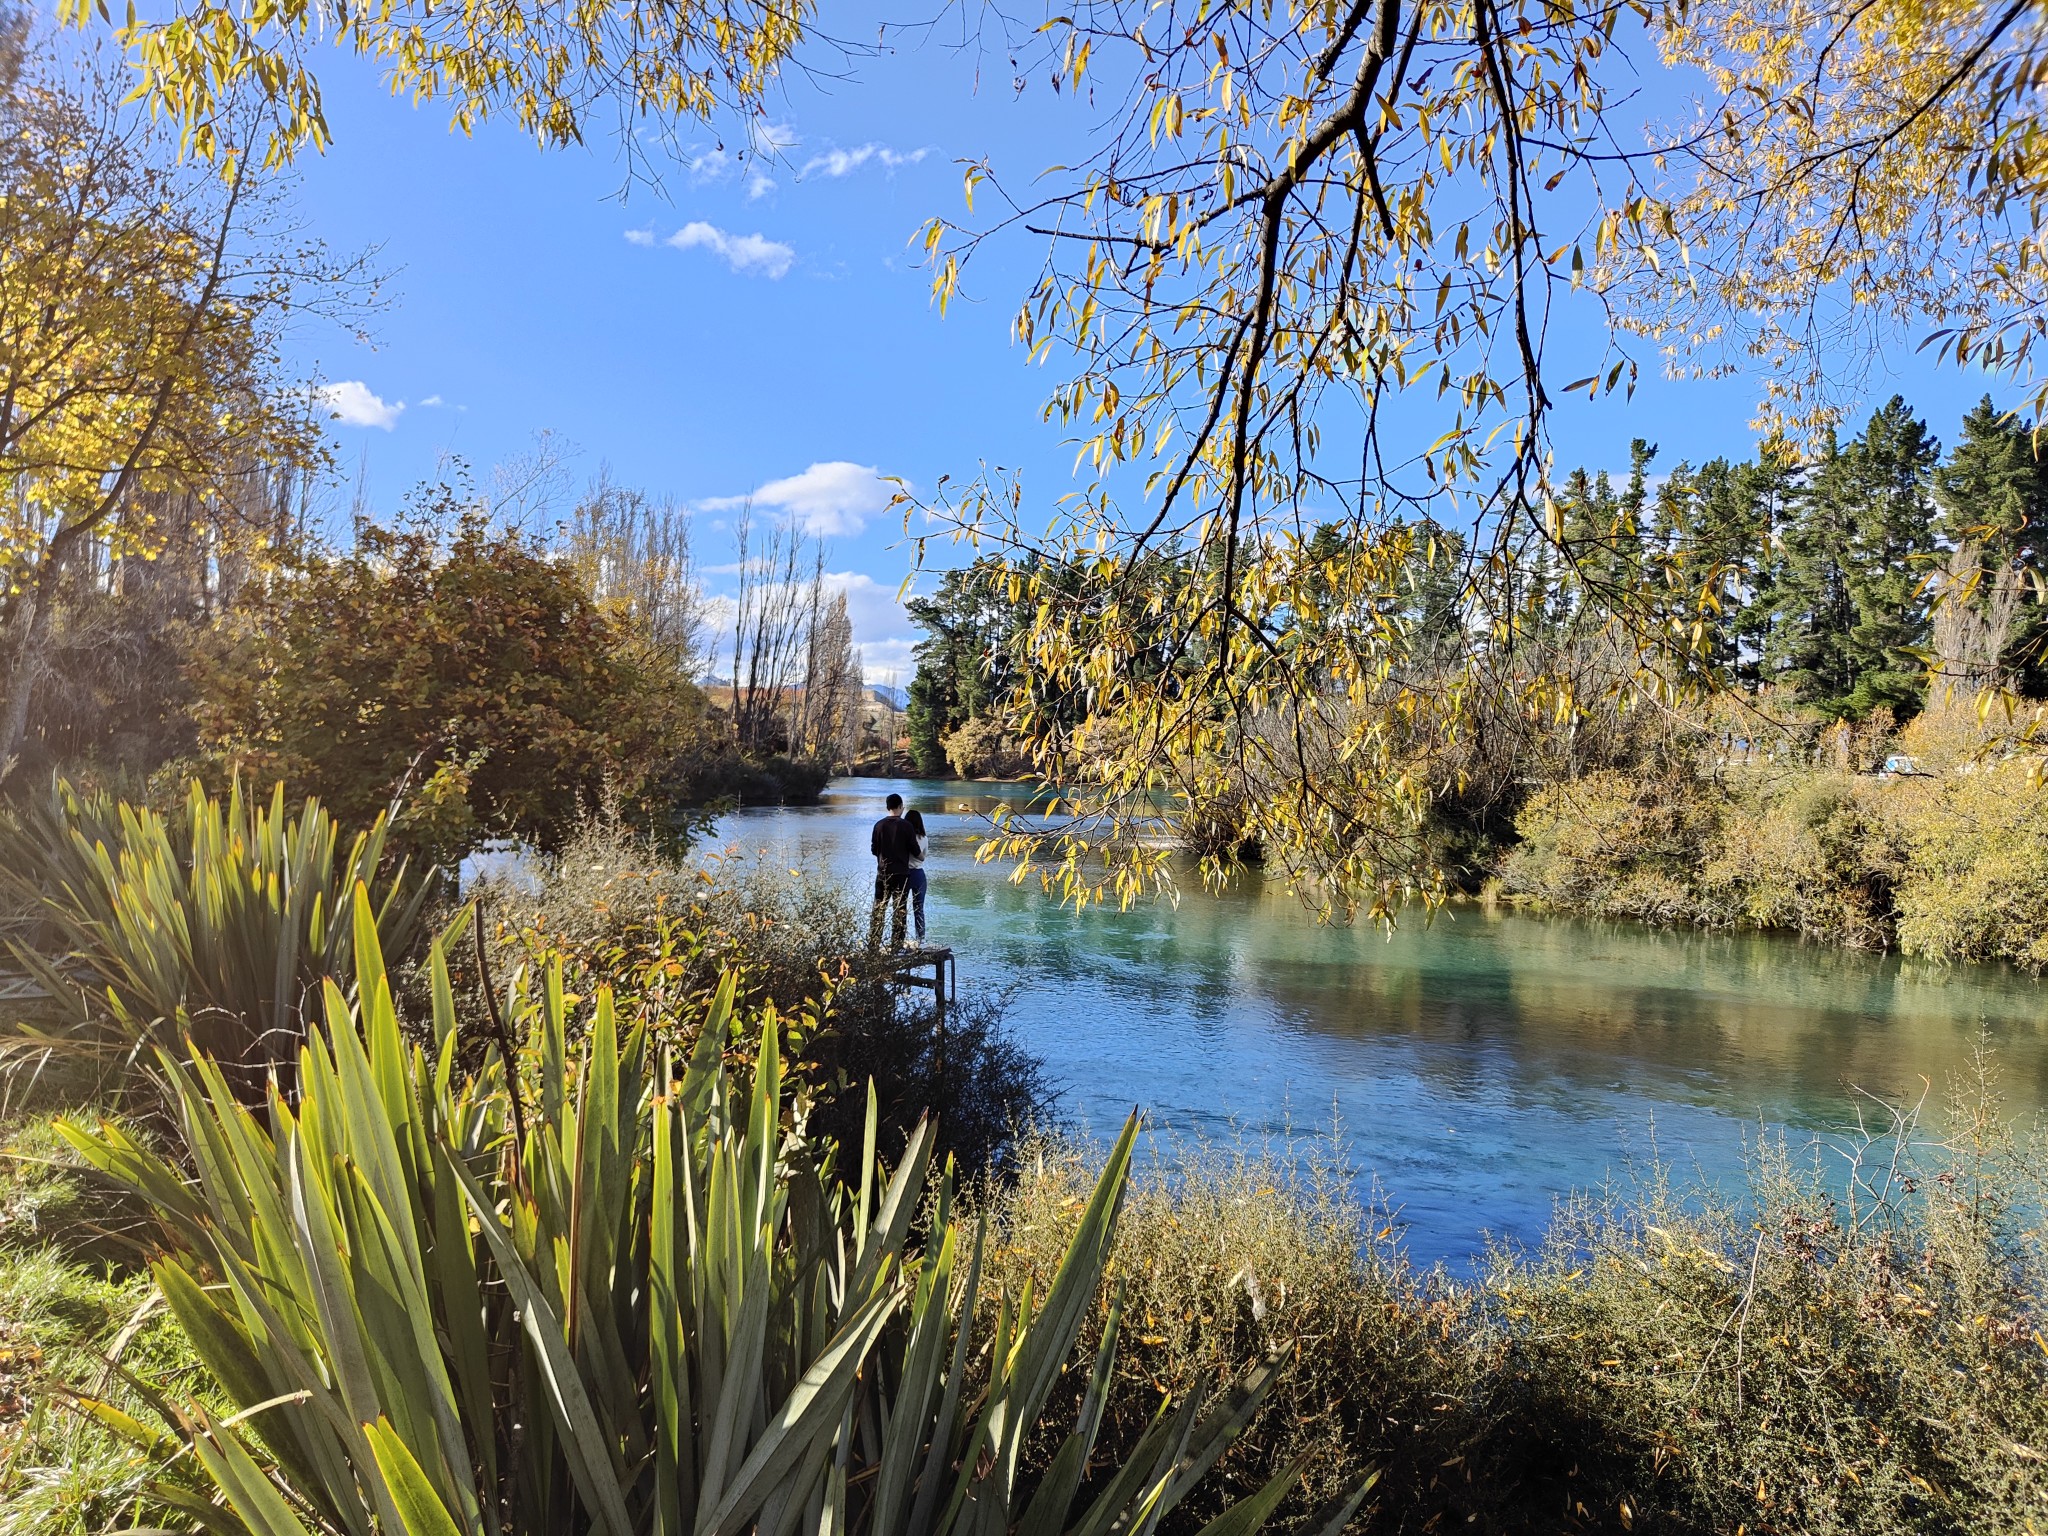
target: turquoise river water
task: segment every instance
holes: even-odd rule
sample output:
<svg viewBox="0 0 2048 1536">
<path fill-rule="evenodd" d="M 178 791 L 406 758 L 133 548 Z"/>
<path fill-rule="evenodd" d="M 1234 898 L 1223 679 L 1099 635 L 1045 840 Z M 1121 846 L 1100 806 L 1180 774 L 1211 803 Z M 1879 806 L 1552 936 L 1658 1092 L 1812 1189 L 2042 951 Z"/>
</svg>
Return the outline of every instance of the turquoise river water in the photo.
<svg viewBox="0 0 2048 1536">
<path fill-rule="evenodd" d="M 1063 1121 L 1094 1135 L 1111 1135 L 1135 1104 L 1158 1135 L 1221 1139 L 1335 1133 L 1338 1156 L 1397 1210 L 1416 1259 L 1464 1262 L 1492 1235 L 1526 1243 L 1539 1237 L 1559 1196 L 1637 1177 L 1655 1156 L 1681 1179 L 1733 1180 L 1760 1132 L 1786 1130 L 1798 1145 L 1842 1143 L 1872 1099 L 1911 1103 L 1967 1070 L 1980 1043 L 1992 1050 L 2010 1113 L 2029 1116 L 2048 1103 L 2048 985 L 1997 967 L 1929 968 L 1767 936 L 1716 934 L 1523 915 L 1462 904 L 1394 932 L 1320 925 L 1289 895 L 1253 879 L 1229 894 L 1078 914 L 972 855 L 1001 788 L 907 780 L 836 780 L 820 806 L 734 812 L 713 839 L 728 854 L 831 875 L 863 898 L 873 876 L 867 834 L 890 789 L 922 808 L 931 830 L 930 941 L 956 949 L 962 986 L 1009 989 L 1011 1033 L 1046 1063 Z"/>
</svg>

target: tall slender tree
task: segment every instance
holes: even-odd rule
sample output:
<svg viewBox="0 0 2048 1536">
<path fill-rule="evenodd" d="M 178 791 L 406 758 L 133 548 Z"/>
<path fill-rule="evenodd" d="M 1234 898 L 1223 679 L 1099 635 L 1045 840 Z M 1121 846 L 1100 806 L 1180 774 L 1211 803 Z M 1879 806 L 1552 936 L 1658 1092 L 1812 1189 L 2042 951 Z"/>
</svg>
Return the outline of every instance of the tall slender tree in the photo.
<svg viewBox="0 0 2048 1536">
<path fill-rule="evenodd" d="M 2037 452 L 2035 427 L 2012 412 L 2000 412 L 1987 395 L 1963 419 L 1961 436 L 1946 465 L 1933 476 L 1933 496 L 1940 510 L 1939 528 L 1951 551 L 1942 576 L 1936 616 L 1938 685 L 1969 692 L 1991 685 L 2009 685 L 2038 698 L 2048 683 L 2048 608 L 2041 603 L 2043 574 L 2048 572 L 2048 469 Z"/>
</svg>

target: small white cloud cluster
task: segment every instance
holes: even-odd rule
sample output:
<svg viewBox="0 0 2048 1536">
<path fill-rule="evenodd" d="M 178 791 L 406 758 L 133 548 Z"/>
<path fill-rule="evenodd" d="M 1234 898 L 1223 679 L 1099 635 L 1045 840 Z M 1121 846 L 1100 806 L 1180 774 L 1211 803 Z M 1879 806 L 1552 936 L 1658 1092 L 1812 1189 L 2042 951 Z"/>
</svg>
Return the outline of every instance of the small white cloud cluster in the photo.
<svg viewBox="0 0 2048 1536">
<path fill-rule="evenodd" d="M 835 148 L 813 156 L 805 163 L 799 174 L 800 180 L 818 175 L 830 178 L 843 178 L 871 162 L 890 170 L 921 162 L 929 152 L 925 147 L 909 152 L 900 152 L 878 143 L 870 143 L 851 149 Z"/>
<path fill-rule="evenodd" d="M 742 235 L 729 233 L 705 221 L 692 221 L 669 237 L 666 243 L 676 249 L 707 248 L 737 273 L 762 275 L 779 280 L 789 271 L 796 254 L 791 246 L 756 233 Z"/>
<path fill-rule="evenodd" d="M 316 400 L 327 409 L 333 418 L 347 425 L 392 430 L 406 406 L 404 401 L 386 402 L 359 379 L 319 385 L 314 392 Z"/>
<path fill-rule="evenodd" d="M 717 256 L 736 274 L 764 276 L 772 280 L 784 277 L 794 264 L 796 253 L 793 247 L 758 233 L 736 234 L 702 220 L 689 222 L 660 243 L 678 250 L 707 249 Z M 651 230 L 632 229 L 624 232 L 627 241 L 637 246 L 652 247 L 657 241 Z"/>
</svg>

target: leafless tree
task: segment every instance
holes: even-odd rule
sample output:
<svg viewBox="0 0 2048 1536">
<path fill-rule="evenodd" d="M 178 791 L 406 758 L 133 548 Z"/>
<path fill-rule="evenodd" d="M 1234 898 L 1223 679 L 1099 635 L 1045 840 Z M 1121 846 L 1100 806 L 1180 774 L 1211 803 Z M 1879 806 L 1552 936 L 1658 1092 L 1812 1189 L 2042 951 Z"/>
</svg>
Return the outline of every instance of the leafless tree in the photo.
<svg viewBox="0 0 2048 1536">
<path fill-rule="evenodd" d="M 793 748 L 791 706 L 799 699 L 810 634 L 823 585 L 823 547 L 790 522 L 770 523 L 759 541 L 750 507 L 742 509 L 735 525 L 738 566 L 733 625 L 732 718 L 737 743 L 748 752 L 784 752 Z"/>
<path fill-rule="evenodd" d="M 694 563 L 687 512 L 670 499 L 651 500 L 643 492 L 615 484 L 602 467 L 573 511 L 563 532 L 569 558 L 579 569 L 598 601 L 629 627 L 676 677 L 695 681 L 708 658 L 704 648 L 705 610 Z"/>
<path fill-rule="evenodd" d="M 814 602 L 806 649 L 805 681 L 801 699 L 801 730 L 797 738 L 801 751 L 835 765 L 851 762 L 855 756 L 862 715 L 860 663 L 844 591 L 834 593 L 828 603 Z"/>
</svg>

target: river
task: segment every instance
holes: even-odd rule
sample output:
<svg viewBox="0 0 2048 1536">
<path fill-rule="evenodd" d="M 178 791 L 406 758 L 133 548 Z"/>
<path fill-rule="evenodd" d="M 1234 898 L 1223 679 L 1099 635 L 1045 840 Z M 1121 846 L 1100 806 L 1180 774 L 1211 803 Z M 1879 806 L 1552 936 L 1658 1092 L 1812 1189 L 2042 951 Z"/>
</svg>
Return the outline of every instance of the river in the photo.
<svg viewBox="0 0 2048 1536">
<path fill-rule="evenodd" d="M 1858 1105 L 1937 1098 L 1988 1044 L 2011 1112 L 2030 1115 L 2048 1103 L 2047 985 L 2000 967 L 1922 967 L 1763 935 L 1709 933 L 1526 915 L 1461 903 L 1395 931 L 1320 925 L 1291 895 L 1252 876 L 1230 893 L 1078 914 L 972 854 L 992 808 L 1024 797 L 1004 787 L 906 780 L 839 779 L 816 807 L 743 810 L 723 819 L 713 843 L 731 853 L 825 874 L 863 893 L 872 880 L 867 831 L 892 789 L 922 809 L 931 831 L 930 941 L 955 948 L 962 985 L 1010 989 L 1009 1029 L 1046 1063 L 1065 1123 L 1107 1137 L 1136 1104 L 1158 1136 L 1217 1139 L 1328 1135 L 1367 1195 L 1375 1188 L 1395 1207 L 1416 1260 L 1466 1262 L 1490 1236 L 1528 1243 L 1540 1237 L 1559 1196 L 1637 1177 L 1658 1158 L 1682 1180 L 1735 1181 L 1759 1134 L 1785 1131 L 1799 1147 L 1853 1133 Z"/>
</svg>

